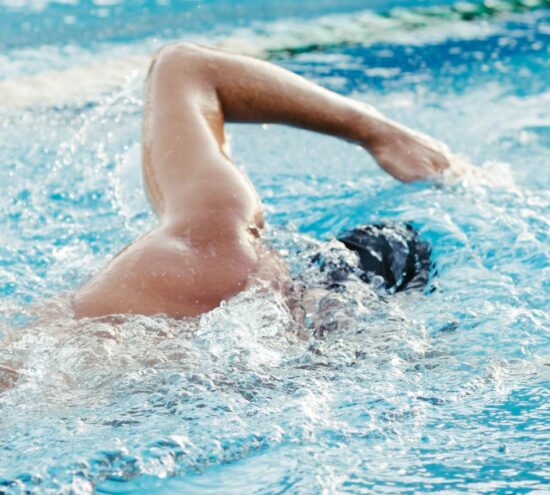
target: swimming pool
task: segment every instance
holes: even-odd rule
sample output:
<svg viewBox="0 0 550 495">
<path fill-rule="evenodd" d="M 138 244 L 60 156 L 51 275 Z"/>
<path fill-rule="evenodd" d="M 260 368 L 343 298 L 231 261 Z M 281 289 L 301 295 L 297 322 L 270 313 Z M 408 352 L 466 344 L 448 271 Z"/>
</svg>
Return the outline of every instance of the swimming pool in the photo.
<svg viewBox="0 0 550 495">
<path fill-rule="evenodd" d="M 0 2 L 0 164 L 4 194 L 0 198 L 0 289 L 2 309 L 0 362 L 21 369 L 17 385 L 0 395 L 0 493 L 221 493 L 225 494 L 414 493 L 546 493 L 550 478 L 549 397 L 550 113 L 550 13 L 547 2 L 488 3 L 486 7 L 423 2 L 419 11 L 415 2 L 372 2 L 368 12 L 361 1 L 251 2 L 154 2 L 4 0 Z M 382 173 L 360 149 L 330 138 L 276 126 L 229 126 L 234 157 L 251 176 L 266 205 L 273 244 L 280 248 L 293 270 L 314 286 L 320 276 L 309 260 L 319 249 L 327 256 L 339 246 L 323 242 L 345 228 L 382 219 L 412 222 L 432 245 L 437 268 L 430 293 L 378 294 L 366 285 L 350 285 L 326 304 L 323 318 L 336 329 L 322 340 L 295 326 L 277 297 L 248 291 L 198 320 L 180 321 L 135 316 L 115 327 L 99 322 L 75 322 L 68 317 L 67 294 L 94 273 L 115 252 L 154 223 L 141 188 L 138 166 L 144 54 L 168 40 L 184 37 L 263 55 L 332 89 L 371 102 L 393 118 L 438 137 L 476 166 L 458 185 L 400 184 Z M 49 311 L 48 324 L 35 315 Z"/>
</svg>

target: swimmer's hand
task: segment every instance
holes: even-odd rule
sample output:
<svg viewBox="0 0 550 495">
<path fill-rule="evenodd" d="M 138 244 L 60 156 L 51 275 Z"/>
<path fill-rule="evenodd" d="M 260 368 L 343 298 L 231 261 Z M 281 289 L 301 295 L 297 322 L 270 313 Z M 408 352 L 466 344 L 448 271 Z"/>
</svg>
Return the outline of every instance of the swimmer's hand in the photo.
<svg viewBox="0 0 550 495">
<path fill-rule="evenodd" d="M 376 126 L 370 125 L 371 131 L 366 139 L 362 144 L 370 152 L 381 168 L 397 179 L 403 182 L 409 182 L 423 180 L 431 178 L 436 179 L 441 178 L 443 173 L 451 167 L 450 152 L 446 145 L 428 136 L 385 118 L 381 115 L 375 116 Z"/>
<path fill-rule="evenodd" d="M 0 393 L 9 389 L 13 387 L 17 381 L 19 376 L 17 372 L 11 367 L 7 365 L 0 364 Z"/>
</svg>

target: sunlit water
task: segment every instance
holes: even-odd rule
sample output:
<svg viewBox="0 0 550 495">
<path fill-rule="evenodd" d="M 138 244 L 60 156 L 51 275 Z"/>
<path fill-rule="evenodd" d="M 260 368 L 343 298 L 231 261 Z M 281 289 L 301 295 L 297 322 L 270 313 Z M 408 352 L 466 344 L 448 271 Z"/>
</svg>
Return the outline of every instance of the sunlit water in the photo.
<svg viewBox="0 0 550 495">
<path fill-rule="evenodd" d="M 344 228 L 380 220 L 411 221 L 432 246 L 436 269 L 427 293 L 382 294 L 361 283 L 350 281 L 343 292 L 324 299 L 303 326 L 294 322 L 281 298 L 262 290 L 245 292 L 200 318 L 183 321 L 141 317 L 123 319 L 116 325 L 70 318 L 69 292 L 94 274 L 117 251 L 154 223 L 141 188 L 139 162 L 142 71 L 129 71 L 127 84 L 85 101 L 0 110 L 0 162 L 3 194 L 0 199 L 0 290 L 2 307 L 0 365 L 19 370 L 18 382 L 0 396 L 0 493 L 155 493 L 272 494 L 460 492 L 481 493 L 545 493 L 550 479 L 549 394 L 550 116 L 550 11 L 538 10 L 464 27 L 457 21 L 448 32 L 421 34 L 415 39 L 374 42 L 368 46 L 330 48 L 278 60 L 281 64 L 330 88 L 372 103 L 390 116 L 441 139 L 474 166 L 459 183 L 440 186 L 428 184 L 402 185 L 380 171 L 362 149 L 325 137 L 277 126 L 228 126 L 234 158 L 248 172 L 262 195 L 271 227 L 269 238 L 287 259 L 295 275 L 314 288 L 324 279 L 311 260 L 320 251 L 326 258 L 351 255 L 331 238 Z M 33 48 L 30 34 L 25 49 L 6 44 L 3 79 L 45 71 L 48 59 L 63 68 L 99 58 L 85 36 L 71 30 L 70 45 Z M 158 43 L 144 39 L 106 41 L 101 50 L 119 53 Z M 11 15 L 22 15 L 16 2 L 4 2 Z M 38 2 L 47 11 L 71 7 Z M 320 323 L 326 330 L 322 338 L 314 333 Z"/>
</svg>

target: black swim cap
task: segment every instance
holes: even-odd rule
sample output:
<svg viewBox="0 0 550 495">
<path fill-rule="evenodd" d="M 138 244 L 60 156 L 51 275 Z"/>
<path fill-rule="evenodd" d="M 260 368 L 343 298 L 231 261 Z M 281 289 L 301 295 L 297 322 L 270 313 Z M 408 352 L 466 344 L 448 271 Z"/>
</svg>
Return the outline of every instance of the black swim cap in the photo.
<svg viewBox="0 0 550 495">
<path fill-rule="evenodd" d="M 431 249 L 428 243 L 420 239 L 419 233 L 409 224 L 378 223 L 371 225 L 364 225 L 345 232 L 338 236 L 338 240 L 351 250 L 358 253 L 360 261 L 360 266 L 363 271 L 361 278 L 368 283 L 374 282 L 376 277 L 382 277 L 376 280 L 389 292 L 396 292 L 414 288 L 424 289 L 427 285 L 431 264 Z"/>
</svg>

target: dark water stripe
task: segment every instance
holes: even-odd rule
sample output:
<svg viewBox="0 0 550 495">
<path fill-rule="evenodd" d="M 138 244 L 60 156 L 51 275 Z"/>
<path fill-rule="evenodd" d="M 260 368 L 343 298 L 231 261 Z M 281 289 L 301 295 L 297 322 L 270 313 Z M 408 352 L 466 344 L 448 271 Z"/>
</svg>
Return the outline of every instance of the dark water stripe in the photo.
<svg viewBox="0 0 550 495">
<path fill-rule="evenodd" d="M 335 32 L 333 38 L 321 43 L 317 42 L 307 43 L 300 45 L 265 49 L 266 58 L 272 59 L 292 56 L 305 53 L 361 44 L 370 43 L 376 39 L 374 33 L 391 31 L 396 32 L 411 32 L 445 23 L 464 21 L 492 20 L 510 14 L 527 12 L 550 7 L 550 0 L 486 0 L 480 3 L 464 2 L 458 2 L 454 4 L 430 7 L 404 8 L 394 8 L 373 18 L 372 22 L 360 17 L 350 16 L 350 23 L 346 28 L 356 28 L 362 32 L 362 37 L 355 34 L 352 39 L 339 38 Z M 378 19 L 384 19 L 395 22 L 394 25 L 384 27 L 379 24 Z M 326 31 L 337 30 L 338 26 L 327 23 L 325 27 Z"/>
</svg>

